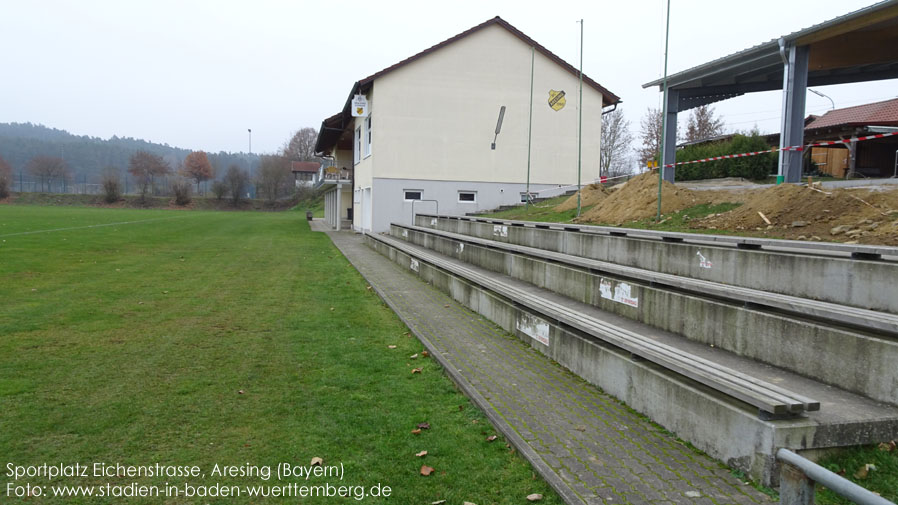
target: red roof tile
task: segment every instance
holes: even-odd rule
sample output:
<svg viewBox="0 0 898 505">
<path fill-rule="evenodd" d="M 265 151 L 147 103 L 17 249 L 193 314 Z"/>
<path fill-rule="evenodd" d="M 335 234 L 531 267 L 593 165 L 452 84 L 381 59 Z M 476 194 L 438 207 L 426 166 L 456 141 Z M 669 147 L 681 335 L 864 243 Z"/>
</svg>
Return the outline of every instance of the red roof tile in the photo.
<svg viewBox="0 0 898 505">
<path fill-rule="evenodd" d="M 318 172 L 320 165 L 318 162 L 302 162 L 292 161 L 291 164 L 292 172 Z"/>
<path fill-rule="evenodd" d="M 813 129 L 838 126 L 898 126 L 898 98 L 892 100 L 832 110 L 817 118 L 807 125 L 805 129 Z"/>
</svg>

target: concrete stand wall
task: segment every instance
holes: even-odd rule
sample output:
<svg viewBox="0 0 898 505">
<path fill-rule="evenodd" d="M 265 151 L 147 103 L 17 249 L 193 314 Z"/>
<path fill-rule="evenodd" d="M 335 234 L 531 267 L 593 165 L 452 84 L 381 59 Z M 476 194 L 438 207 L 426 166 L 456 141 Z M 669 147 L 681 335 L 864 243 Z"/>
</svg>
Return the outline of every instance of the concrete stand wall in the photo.
<svg viewBox="0 0 898 505">
<path fill-rule="evenodd" d="M 776 475 L 773 471 L 773 453 L 779 446 L 795 450 L 831 447 L 837 438 L 839 445 L 871 443 L 898 431 L 898 421 L 893 420 L 877 424 L 848 422 L 823 429 L 813 418 L 804 417 L 791 420 L 761 421 L 753 408 L 684 377 L 648 362 L 631 360 L 627 353 L 587 335 L 554 324 L 516 306 L 513 301 L 505 299 L 420 260 L 413 261 L 411 256 L 369 235 L 366 239 L 371 247 L 451 296 L 462 304 L 486 317 L 578 375 L 608 392 L 709 454 L 769 485 L 775 484 Z"/>
<path fill-rule="evenodd" d="M 456 259 L 545 288 L 573 299 L 687 338 L 795 372 L 881 401 L 898 405 L 898 341 L 841 328 L 788 317 L 774 312 L 759 310 L 740 304 L 682 293 L 637 282 L 597 274 L 578 268 L 480 246 L 393 225 L 391 235 Z M 607 293 L 617 291 L 624 286 L 629 297 L 625 300 L 608 297 Z"/>
</svg>

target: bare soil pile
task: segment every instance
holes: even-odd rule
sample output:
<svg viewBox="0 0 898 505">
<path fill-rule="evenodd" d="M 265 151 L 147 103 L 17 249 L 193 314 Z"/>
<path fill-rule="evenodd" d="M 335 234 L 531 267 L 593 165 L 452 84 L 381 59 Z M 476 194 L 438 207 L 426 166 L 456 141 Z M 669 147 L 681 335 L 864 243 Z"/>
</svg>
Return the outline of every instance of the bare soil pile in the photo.
<svg viewBox="0 0 898 505">
<path fill-rule="evenodd" d="M 601 185 L 592 184 L 581 189 L 581 208 L 597 204 L 613 192 Z M 576 193 L 553 209 L 557 212 L 562 212 L 572 210 L 577 208 L 577 195 Z"/>
<path fill-rule="evenodd" d="M 752 230 L 791 239 L 827 240 L 898 245 L 898 190 L 884 191 L 873 191 L 861 189 L 816 190 L 792 184 L 783 184 L 751 193 L 743 205 L 729 212 L 709 217 L 693 223 L 693 227 L 724 230 Z M 770 221 L 769 226 L 759 212 Z"/>
<path fill-rule="evenodd" d="M 631 221 L 649 218 L 656 215 L 657 209 L 658 185 L 658 177 L 656 173 L 645 173 L 630 180 L 625 184 L 584 214 L 576 221 L 581 222 L 620 224 Z M 662 186 L 662 214 L 668 213 L 694 206 L 707 202 L 701 193 L 678 187 L 665 181 Z"/>
</svg>

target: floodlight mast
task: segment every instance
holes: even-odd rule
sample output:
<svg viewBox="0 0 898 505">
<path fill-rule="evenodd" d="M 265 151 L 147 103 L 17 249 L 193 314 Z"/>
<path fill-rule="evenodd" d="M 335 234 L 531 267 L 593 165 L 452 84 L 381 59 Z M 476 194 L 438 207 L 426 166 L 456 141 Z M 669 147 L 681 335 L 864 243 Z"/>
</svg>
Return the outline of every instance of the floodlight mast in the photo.
<svg viewBox="0 0 898 505">
<path fill-rule="evenodd" d="M 665 155 L 665 148 L 666 142 L 668 113 L 668 81 L 667 77 L 668 67 L 669 31 L 670 9 L 670 0 L 667 0 L 666 26 L 665 39 L 664 66 L 663 89 L 662 136 L 661 134 L 660 157 L 661 162 L 658 171 L 658 203 L 656 221 L 660 221 L 661 217 L 662 201 L 662 188 L 663 172 L 668 162 Z"/>
</svg>

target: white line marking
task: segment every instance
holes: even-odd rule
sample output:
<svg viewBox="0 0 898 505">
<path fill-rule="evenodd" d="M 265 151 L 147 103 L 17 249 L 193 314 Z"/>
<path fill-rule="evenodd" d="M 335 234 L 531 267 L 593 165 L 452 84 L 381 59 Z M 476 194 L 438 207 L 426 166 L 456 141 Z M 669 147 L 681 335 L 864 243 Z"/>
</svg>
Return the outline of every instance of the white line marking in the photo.
<svg viewBox="0 0 898 505">
<path fill-rule="evenodd" d="M 0 237 L 6 237 L 44 233 L 92 228 L 121 225 L 167 220 L 185 217 L 187 216 L 171 216 L 173 217 L 157 218 L 133 221 L 98 224 L 83 226 L 63 228 L 22 232 L 0 235 Z"/>
</svg>

